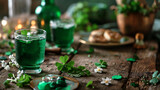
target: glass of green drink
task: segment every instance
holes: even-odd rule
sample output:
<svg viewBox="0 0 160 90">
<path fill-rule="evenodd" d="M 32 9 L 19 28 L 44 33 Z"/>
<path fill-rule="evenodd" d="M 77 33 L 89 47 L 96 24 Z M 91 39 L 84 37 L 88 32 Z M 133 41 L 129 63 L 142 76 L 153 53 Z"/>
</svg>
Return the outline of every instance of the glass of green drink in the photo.
<svg viewBox="0 0 160 90">
<path fill-rule="evenodd" d="M 62 52 L 66 52 L 69 53 L 74 51 L 74 50 L 71 46 L 72 42 L 73 44 L 74 38 L 74 34 L 75 24 L 73 19 L 62 19 L 58 20 L 52 20 L 51 19 L 50 24 L 52 35 L 52 39 L 53 39 L 52 41 L 54 42 L 55 46 L 61 48 L 62 50 Z"/>
<path fill-rule="evenodd" d="M 32 30 L 28 29 L 21 29 L 23 30 L 19 30 L 15 31 L 14 35 L 15 37 L 15 45 L 16 55 L 16 59 L 17 63 L 21 66 L 20 67 L 19 69 L 24 70 L 25 73 L 32 74 L 36 74 L 40 73 L 42 69 L 40 67 L 41 64 L 43 63 L 45 55 L 45 51 L 46 35 L 46 31 L 41 29 L 36 29 Z"/>
</svg>

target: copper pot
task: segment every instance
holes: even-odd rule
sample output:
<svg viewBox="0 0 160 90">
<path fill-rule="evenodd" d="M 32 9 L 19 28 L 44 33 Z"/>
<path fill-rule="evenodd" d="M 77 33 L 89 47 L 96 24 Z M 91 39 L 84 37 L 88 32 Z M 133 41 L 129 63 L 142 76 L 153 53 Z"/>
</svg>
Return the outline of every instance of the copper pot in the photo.
<svg viewBox="0 0 160 90">
<path fill-rule="evenodd" d="M 121 33 L 125 35 L 135 35 L 137 33 L 144 33 L 146 35 L 150 32 L 151 32 L 155 17 L 156 12 L 152 13 L 151 13 L 147 16 L 142 15 L 144 14 L 136 13 L 130 13 L 126 15 L 124 14 L 118 14 L 117 17 L 117 22 Z M 140 3 L 146 6 L 147 6 L 147 4 L 145 0 L 138 0 Z M 117 4 L 119 5 L 123 5 L 122 2 L 122 0 L 116 0 Z M 153 5 L 159 6 L 158 5 L 158 4 L 157 0 L 154 0 Z"/>
<path fill-rule="evenodd" d="M 132 36 L 136 34 L 137 33 L 144 33 L 146 35 L 152 30 L 153 22 L 154 24 L 155 14 L 153 13 L 151 13 L 147 16 L 145 16 L 139 13 L 131 13 L 126 15 L 124 14 L 118 14 L 117 17 L 117 22 L 121 33 L 125 35 L 129 35 Z"/>
</svg>

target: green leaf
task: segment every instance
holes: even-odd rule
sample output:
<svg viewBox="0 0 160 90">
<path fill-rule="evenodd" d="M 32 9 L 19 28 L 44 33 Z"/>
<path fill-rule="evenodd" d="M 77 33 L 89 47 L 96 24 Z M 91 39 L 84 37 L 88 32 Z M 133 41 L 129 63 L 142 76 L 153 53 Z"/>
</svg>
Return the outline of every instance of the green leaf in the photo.
<svg viewBox="0 0 160 90">
<path fill-rule="evenodd" d="M 112 76 L 113 81 L 114 80 L 118 80 L 122 79 L 122 76 L 120 75 L 116 75 Z"/>
<path fill-rule="evenodd" d="M 73 67 L 74 65 L 74 61 L 69 61 L 71 62 L 67 63 L 68 66 Z"/>
<path fill-rule="evenodd" d="M 63 67 L 64 66 L 59 66 L 58 69 L 60 71 L 62 71 Z"/>
<path fill-rule="evenodd" d="M 102 65 L 99 63 L 95 63 L 96 66 L 99 67 Z"/>
<path fill-rule="evenodd" d="M 127 61 L 135 62 L 136 61 L 135 58 L 127 58 Z"/>
<path fill-rule="evenodd" d="M 17 84 L 16 85 L 20 87 L 24 87 L 25 85 L 29 84 L 31 80 L 31 76 L 30 76 L 26 74 L 25 74 L 21 76 L 20 79 L 17 80 Z"/>
<path fill-rule="evenodd" d="M 158 73 L 157 78 L 160 79 L 160 74 L 159 75 Z"/>
<path fill-rule="evenodd" d="M 55 65 L 58 67 L 58 66 L 62 66 L 62 64 L 58 62 L 57 61 Z"/>
<path fill-rule="evenodd" d="M 78 66 L 78 69 L 83 70 L 86 68 L 83 66 Z"/>
<path fill-rule="evenodd" d="M 156 85 L 158 83 L 158 79 L 156 78 L 154 78 L 150 80 L 150 83 Z"/>
<path fill-rule="evenodd" d="M 106 65 L 101 65 L 100 67 L 104 68 L 108 67 Z"/>
<path fill-rule="evenodd" d="M 133 82 L 130 84 L 130 85 L 134 87 L 139 87 L 139 84 L 137 84 Z"/>
<path fill-rule="evenodd" d="M 4 53 L 6 54 L 5 55 L 9 56 L 9 55 L 13 54 L 9 51 Z"/>
<path fill-rule="evenodd" d="M 152 74 L 152 78 L 156 78 L 158 74 L 158 71 L 156 71 Z"/>
<path fill-rule="evenodd" d="M 64 65 L 66 63 L 69 58 L 70 57 L 66 55 L 64 56 L 60 56 L 60 60 Z"/>
<path fill-rule="evenodd" d="M 4 84 L 6 88 L 9 86 L 10 80 L 6 80 L 2 83 Z"/>
<path fill-rule="evenodd" d="M 13 77 L 13 74 L 12 73 L 8 73 L 8 77 L 11 78 Z"/>
<path fill-rule="evenodd" d="M 135 60 L 139 60 L 139 58 L 135 53 L 134 56 L 133 56 Z"/>
<path fill-rule="evenodd" d="M 0 56 L 0 60 L 6 60 L 8 59 L 4 56 Z"/>
<path fill-rule="evenodd" d="M 90 47 L 88 51 L 85 52 L 89 54 L 90 54 L 94 52 L 94 48 Z"/>
<path fill-rule="evenodd" d="M 99 61 L 102 65 L 104 61 L 100 59 Z"/>
<path fill-rule="evenodd" d="M 86 87 L 90 87 L 95 88 L 92 86 L 93 82 L 92 80 L 90 81 L 86 84 Z"/>
<path fill-rule="evenodd" d="M 31 31 L 29 30 L 22 30 L 21 33 L 21 35 L 23 35 L 27 36 L 27 33 Z"/>
</svg>

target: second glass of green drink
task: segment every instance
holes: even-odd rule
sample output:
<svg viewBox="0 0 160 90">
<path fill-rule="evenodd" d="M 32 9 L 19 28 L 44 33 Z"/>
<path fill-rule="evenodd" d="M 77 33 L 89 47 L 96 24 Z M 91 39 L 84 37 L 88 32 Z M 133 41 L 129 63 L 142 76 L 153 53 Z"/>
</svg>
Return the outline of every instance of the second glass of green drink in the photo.
<svg viewBox="0 0 160 90">
<path fill-rule="evenodd" d="M 62 52 L 70 53 L 74 51 L 74 50 L 71 46 L 72 42 L 73 44 L 74 38 L 74 34 L 75 24 L 73 19 L 59 19 L 61 20 L 56 20 L 50 21 L 50 25 L 52 34 L 52 38 L 54 43 L 56 47 L 58 47 L 62 49 Z"/>
<path fill-rule="evenodd" d="M 15 31 L 14 36 L 15 34 L 15 44 L 16 56 L 16 60 L 19 65 L 20 65 L 20 69 L 24 71 L 24 73 L 32 74 L 36 74 L 40 73 L 42 69 L 41 70 L 40 66 L 43 62 L 45 57 L 45 51 L 46 35 L 46 31 L 41 29 L 36 29 L 32 30 L 28 29 L 22 29 L 24 30 L 19 30 Z"/>
</svg>

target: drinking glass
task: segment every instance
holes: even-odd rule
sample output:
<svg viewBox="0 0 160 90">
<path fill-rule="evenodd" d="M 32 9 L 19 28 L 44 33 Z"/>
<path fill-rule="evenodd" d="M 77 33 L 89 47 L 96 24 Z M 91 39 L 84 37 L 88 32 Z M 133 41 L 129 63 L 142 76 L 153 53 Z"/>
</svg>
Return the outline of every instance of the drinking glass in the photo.
<svg viewBox="0 0 160 90">
<path fill-rule="evenodd" d="M 43 63 L 45 55 L 45 51 L 46 35 L 46 31 L 41 29 L 32 29 L 34 30 L 26 29 L 21 29 L 23 30 L 19 30 L 15 31 L 14 36 L 15 34 L 15 45 L 16 55 L 16 59 L 17 63 L 21 66 L 20 67 L 19 69 L 24 71 L 26 73 L 32 74 L 36 74 L 40 73 L 42 69 L 40 67 L 41 64 Z"/>
<path fill-rule="evenodd" d="M 58 47 L 62 49 L 62 52 L 66 52 L 69 53 L 74 51 L 74 50 L 71 46 L 72 42 L 73 44 L 74 38 L 74 34 L 75 24 L 73 19 L 61 19 L 59 20 L 51 20 L 50 23 L 51 30 L 52 36 L 53 41 L 56 47 Z"/>
</svg>

